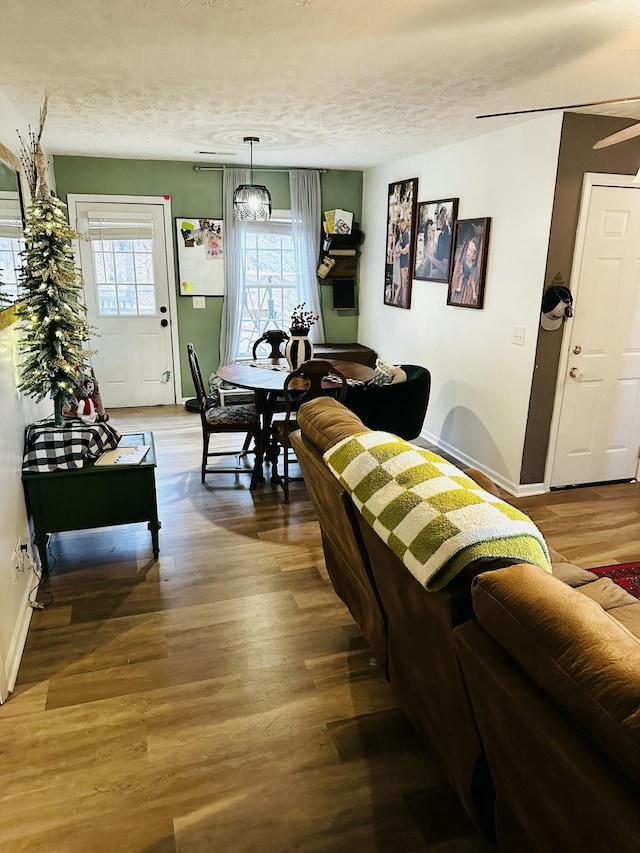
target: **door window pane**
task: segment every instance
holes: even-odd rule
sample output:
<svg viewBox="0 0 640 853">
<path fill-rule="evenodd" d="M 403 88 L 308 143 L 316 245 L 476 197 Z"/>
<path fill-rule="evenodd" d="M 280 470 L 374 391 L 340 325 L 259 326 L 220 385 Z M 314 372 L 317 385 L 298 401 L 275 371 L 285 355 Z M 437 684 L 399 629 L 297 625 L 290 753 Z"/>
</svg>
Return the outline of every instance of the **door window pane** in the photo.
<svg viewBox="0 0 640 853">
<path fill-rule="evenodd" d="M 137 307 L 136 290 L 135 286 L 131 285 L 119 285 L 117 289 L 118 295 L 118 313 L 121 315 L 134 315 L 138 313 Z"/>
<path fill-rule="evenodd" d="M 120 221 L 117 223 L 118 239 L 105 239 L 109 234 L 109 223 L 102 222 L 93 229 L 93 233 L 99 232 L 102 239 L 91 238 L 91 245 L 98 299 L 98 311 L 101 316 L 148 316 L 157 314 L 157 305 L 153 259 L 153 239 L 126 239 L 121 236 L 127 232 L 127 224 Z M 136 229 L 136 223 L 131 222 L 130 229 L 133 235 Z"/>
<path fill-rule="evenodd" d="M 113 285 L 99 285 L 97 289 L 98 297 L 98 313 L 103 316 L 113 316 L 118 314 L 116 287 Z"/>
</svg>

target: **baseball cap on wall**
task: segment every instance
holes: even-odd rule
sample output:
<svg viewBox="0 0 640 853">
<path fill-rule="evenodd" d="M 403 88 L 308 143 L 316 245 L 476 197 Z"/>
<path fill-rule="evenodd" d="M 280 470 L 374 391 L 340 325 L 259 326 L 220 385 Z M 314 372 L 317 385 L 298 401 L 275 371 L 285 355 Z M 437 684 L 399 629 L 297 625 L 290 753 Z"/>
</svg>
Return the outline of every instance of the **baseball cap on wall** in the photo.
<svg viewBox="0 0 640 853">
<path fill-rule="evenodd" d="M 573 315 L 573 298 L 571 292 L 565 286 L 551 286 L 544 292 L 542 300 L 542 307 L 541 324 L 543 329 L 548 330 L 556 330 L 561 326 L 564 319 Z"/>
</svg>

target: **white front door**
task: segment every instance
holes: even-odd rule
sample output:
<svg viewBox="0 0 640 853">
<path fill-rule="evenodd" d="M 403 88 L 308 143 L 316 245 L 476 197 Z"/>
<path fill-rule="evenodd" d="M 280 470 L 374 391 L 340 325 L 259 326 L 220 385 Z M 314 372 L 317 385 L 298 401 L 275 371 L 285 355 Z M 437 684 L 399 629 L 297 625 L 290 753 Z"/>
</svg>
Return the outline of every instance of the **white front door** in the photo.
<svg viewBox="0 0 640 853">
<path fill-rule="evenodd" d="M 167 235 L 165 206 L 161 203 L 131 203 L 79 200 L 70 196 L 70 220 L 75 229 L 86 238 L 79 241 L 79 260 L 84 280 L 84 291 L 88 322 L 97 329 L 97 335 L 90 340 L 89 348 L 96 351 L 91 358 L 105 408 L 160 405 L 175 403 L 176 397 L 172 343 L 170 281 L 166 239 L 171 239 L 171 232 Z"/>
<path fill-rule="evenodd" d="M 551 485 L 555 487 L 635 478 L 640 444 L 640 187 L 595 185 L 586 189 L 590 196 L 583 211 L 583 220 L 579 228 L 576 255 L 577 273 L 572 282 L 575 312 L 567 342 L 568 348 L 563 359 L 564 383 Z"/>
</svg>

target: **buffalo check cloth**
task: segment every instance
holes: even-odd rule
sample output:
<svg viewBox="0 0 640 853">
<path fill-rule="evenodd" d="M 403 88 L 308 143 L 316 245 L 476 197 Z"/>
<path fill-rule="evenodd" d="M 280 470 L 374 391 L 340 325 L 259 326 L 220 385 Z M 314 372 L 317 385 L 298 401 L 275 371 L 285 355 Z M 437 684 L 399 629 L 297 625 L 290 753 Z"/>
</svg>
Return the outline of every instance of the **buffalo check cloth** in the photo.
<svg viewBox="0 0 640 853">
<path fill-rule="evenodd" d="M 72 420 L 57 428 L 51 420 L 37 422 L 27 427 L 25 437 L 25 449 L 22 469 L 23 473 L 49 472 L 82 468 L 86 462 L 94 462 L 104 451 L 116 448 L 121 437 L 119 432 L 107 423 L 99 423 L 88 425 L 79 420 Z"/>
<path fill-rule="evenodd" d="M 551 573 L 549 552 L 541 533 L 527 516 L 512 506 L 484 490 L 455 466 L 436 454 L 417 447 L 387 432 L 370 431 L 350 436 L 326 451 L 323 457 L 329 468 L 348 492 L 364 518 L 424 587 L 430 591 L 445 587 L 469 562 L 482 557 L 509 558 L 534 564 Z"/>
</svg>

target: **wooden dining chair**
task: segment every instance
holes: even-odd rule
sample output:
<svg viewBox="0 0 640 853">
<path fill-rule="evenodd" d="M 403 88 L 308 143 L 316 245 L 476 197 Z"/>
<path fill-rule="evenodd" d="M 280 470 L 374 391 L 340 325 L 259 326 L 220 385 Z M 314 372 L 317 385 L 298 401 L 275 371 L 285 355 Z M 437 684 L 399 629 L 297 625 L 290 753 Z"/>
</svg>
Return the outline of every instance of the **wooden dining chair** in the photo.
<svg viewBox="0 0 640 853">
<path fill-rule="evenodd" d="M 208 467 L 208 459 L 215 457 L 236 455 L 241 456 L 247 455 L 252 438 L 255 444 L 256 457 L 261 459 L 261 432 L 258 412 L 255 404 L 247 404 L 224 406 L 212 404 L 207 397 L 196 351 L 192 343 L 187 343 L 187 350 L 190 369 L 195 388 L 202 428 L 203 446 L 201 469 L 201 483 L 205 483 L 206 473 L 252 473 L 254 469 L 238 465 L 231 467 Z M 242 450 L 210 451 L 210 436 L 222 433 L 242 433 L 246 436 Z"/>
<path fill-rule="evenodd" d="M 336 397 L 340 403 L 345 399 L 348 386 L 345 376 L 328 361 L 320 359 L 313 359 L 303 363 L 298 369 L 288 374 L 284 384 L 284 394 L 285 414 L 283 419 L 273 419 L 271 433 L 271 445 L 269 449 L 272 468 L 272 481 L 282 486 L 284 493 L 284 502 L 289 504 L 289 483 L 294 480 L 302 480 L 302 477 L 291 477 L 289 472 L 290 464 L 295 462 L 289 437 L 291 433 L 297 429 L 297 411 L 301 404 L 320 396 L 329 395 Z M 280 446 L 283 451 L 283 477 L 278 474 L 277 466 Z"/>
<path fill-rule="evenodd" d="M 252 350 L 252 358 L 256 361 L 258 348 L 263 343 L 268 344 L 271 348 L 269 358 L 284 358 L 284 350 L 283 346 L 289 340 L 289 336 L 285 331 L 278 329 L 267 329 L 263 335 L 254 342 Z"/>
</svg>

